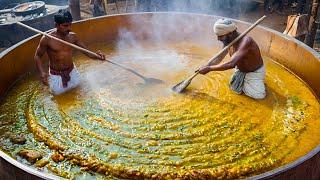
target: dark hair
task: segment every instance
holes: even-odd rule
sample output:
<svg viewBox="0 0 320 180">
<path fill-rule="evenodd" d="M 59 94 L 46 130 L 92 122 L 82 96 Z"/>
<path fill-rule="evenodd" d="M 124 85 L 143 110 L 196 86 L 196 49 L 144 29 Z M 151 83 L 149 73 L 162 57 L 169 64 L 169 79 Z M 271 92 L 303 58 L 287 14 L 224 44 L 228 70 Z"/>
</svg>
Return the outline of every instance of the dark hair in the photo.
<svg viewBox="0 0 320 180">
<path fill-rule="evenodd" d="M 72 22 L 73 18 L 72 20 L 72 16 L 71 14 L 68 10 L 64 9 L 60 9 L 57 14 L 54 15 L 54 21 L 58 24 L 68 23 Z"/>
</svg>

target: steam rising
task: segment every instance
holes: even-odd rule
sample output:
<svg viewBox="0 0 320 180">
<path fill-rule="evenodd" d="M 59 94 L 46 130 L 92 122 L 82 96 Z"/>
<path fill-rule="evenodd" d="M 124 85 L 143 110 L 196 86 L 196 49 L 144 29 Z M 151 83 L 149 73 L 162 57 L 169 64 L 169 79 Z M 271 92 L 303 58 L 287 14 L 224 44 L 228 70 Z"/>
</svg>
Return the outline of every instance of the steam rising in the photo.
<svg viewBox="0 0 320 180">
<path fill-rule="evenodd" d="M 192 54 L 192 52 L 179 52 L 173 47 L 169 47 L 170 42 L 178 42 L 183 46 L 183 43 L 190 43 L 203 45 L 209 47 L 216 45 L 222 45 L 214 39 L 212 28 L 213 23 L 212 19 L 208 18 L 208 23 L 201 20 L 196 17 L 187 15 L 181 16 L 175 14 L 163 16 L 151 13 L 149 17 L 132 15 L 129 23 L 119 31 L 117 41 L 115 45 L 115 51 L 111 54 L 107 54 L 109 60 L 116 62 L 135 70 L 147 77 L 157 78 L 166 81 L 166 84 L 152 88 L 140 86 L 143 80 L 131 73 L 114 66 L 106 62 L 101 65 L 97 65 L 87 69 L 84 75 L 93 90 L 109 89 L 112 96 L 127 98 L 130 97 L 139 98 L 139 96 L 144 96 L 151 92 L 151 97 L 163 95 L 163 92 L 168 93 L 168 89 L 177 82 L 171 82 L 177 80 L 177 74 L 184 72 L 189 72 L 195 69 L 189 69 L 188 62 L 189 60 L 184 53 Z M 223 1 L 217 0 L 212 3 L 208 0 L 198 1 L 192 0 L 188 1 L 176 0 L 172 0 L 166 5 L 160 4 L 164 1 L 151 1 L 146 11 L 179 11 L 194 12 L 209 13 L 218 8 L 228 6 L 233 7 L 239 2 L 235 1 Z M 203 37 L 212 37 L 212 39 L 206 39 Z M 146 10 L 141 8 L 136 10 Z M 179 47 L 180 51 L 183 47 Z"/>
<path fill-rule="evenodd" d="M 212 39 L 204 39 L 202 35 L 204 30 L 203 26 L 207 26 L 205 33 L 212 33 L 210 25 L 201 23 L 199 19 L 182 16 L 168 15 L 170 16 L 153 15 L 150 17 L 133 16 L 130 20 L 131 29 L 125 27 L 119 31 L 117 41 L 115 45 L 115 51 L 111 54 L 107 54 L 109 60 L 121 64 L 137 71 L 147 77 L 160 79 L 166 82 L 164 85 L 158 85 L 153 88 L 140 86 L 143 80 L 131 73 L 114 66 L 106 62 L 102 65 L 98 65 L 90 68 L 86 68 L 85 76 L 91 86 L 91 89 L 111 89 L 111 93 L 121 97 L 124 93 L 126 97 L 139 96 L 151 93 L 152 96 L 160 96 L 164 94 L 168 94 L 168 91 L 176 80 L 177 75 L 184 71 L 190 71 L 188 64 L 189 58 L 183 53 L 193 53 L 183 49 L 183 43 L 202 44 L 207 46 L 211 46 L 216 42 Z M 179 43 L 180 53 L 173 47 L 169 47 L 172 43 L 170 42 L 175 42 Z"/>
<path fill-rule="evenodd" d="M 244 14 L 258 7 L 261 3 L 261 2 L 249 0 L 149 0 L 142 2 L 140 2 L 135 10 L 136 12 L 143 11 L 147 12 L 160 11 L 164 12 L 168 11 L 183 12 L 187 12 L 207 14 L 211 14 L 235 18 L 240 17 Z"/>
</svg>

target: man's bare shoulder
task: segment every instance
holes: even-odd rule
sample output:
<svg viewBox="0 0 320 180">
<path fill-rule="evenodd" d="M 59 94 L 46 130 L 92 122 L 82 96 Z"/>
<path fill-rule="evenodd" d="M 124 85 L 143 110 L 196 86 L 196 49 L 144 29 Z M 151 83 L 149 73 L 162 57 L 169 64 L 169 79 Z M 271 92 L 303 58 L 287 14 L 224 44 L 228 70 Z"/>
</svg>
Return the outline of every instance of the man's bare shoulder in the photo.
<svg viewBox="0 0 320 180">
<path fill-rule="evenodd" d="M 52 30 L 54 31 L 51 31 L 48 33 L 49 35 L 57 37 L 57 33 L 56 30 Z M 48 38 L 48 37 L 47 36 L 47 38 Z"/>
<path fill-rule="evenodd" d="M 252 37 L 248 36 L 244 36 L 242 39 L 239 47 L 241 47 L 238 49 L 246 49 L 251 47 L 255 42 Z"/>
<path fill-rule="evenodd" d="M 47 43 L 50 39 L 48 36 L 44 35 L 43 35 L 41 39 L 41 42 L 46 42 Z M 56 33 L 53 31 L 49 32 L 46 34 L 56 37 Z"/>
<path fill-rule="evenodd" d="M 77 38 L 77 34 L 74 32 L 69 32 L 69 37 L 73 38 Z"/>
<path fill-rule="evenodd" d="M 41 45 L 44 46 L 42 45 L 47 45 L 49 41 L 49 37 L 46 37 L 48 36 L 43 35 L 40 40 L 40 45 Z"/>
<path fill-rule="evenodd" d="M 77 41 L 78 39 L 77 34 L 73 32 L 69 32 L 68 37 L 69 35 L 69 38 L 73 43 Z"/>
<path fill-rule="evenodd" d="M 242 42 L 247 45 L 253 43 L 254 41 L 252 37 L 248 36 L 244 36 Z"/>
</svg>

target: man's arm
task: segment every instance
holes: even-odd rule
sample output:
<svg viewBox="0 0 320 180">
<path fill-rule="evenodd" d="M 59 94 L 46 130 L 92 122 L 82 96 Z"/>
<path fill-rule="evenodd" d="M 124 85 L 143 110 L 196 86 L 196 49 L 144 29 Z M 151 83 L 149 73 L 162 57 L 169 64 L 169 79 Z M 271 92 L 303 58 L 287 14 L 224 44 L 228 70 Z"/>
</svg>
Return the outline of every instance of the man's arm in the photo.
<svg viewBox="0 0 320 180">
<path fill-rule="evenodd" d="M 221 64 L 209 66 L 205 66 L 201 68 L 200 67 L 199 73 L 201 74 L 205 74 L 211 71 L 222 71 L 230 69 L 235 67 L 237 63 L 245 57 L 248 52 L 250 48 L 250 43 L 251 45 L 252 39 L 250 38 L 245 38 L 241 43 L 238 50 L 236 51 L 228 62 Z"/>
<path fill-rule="evenodd" d="M 41 39 L 39 44 L 35 53 L 34 59 L 36 63 L 36 66 L 40 74 L 41 80 L 44 83 L 42 84 L 48 85 L 48 73 L 44 70 L 42 60 L 41 62 L 41 58 L 47 50 L 48 46 L 48 41 L 47 37 L 43 36 Z"/>
<path fill-rule="evenodd" d="M 105 60 L 105 56 L 102 52 L 101 54 L 101 51 L 99 51 L 95 54 L 97 55 L 95 55 L 85 52 L 81 52 L 84 54 L 88 57 L 94 59 Z M 75 34 L 73 34 L 75 42 L 74 44 L 81 47 L 85 49 L 87 49 L 87 47 L 79 40 Z"/>
</svg>

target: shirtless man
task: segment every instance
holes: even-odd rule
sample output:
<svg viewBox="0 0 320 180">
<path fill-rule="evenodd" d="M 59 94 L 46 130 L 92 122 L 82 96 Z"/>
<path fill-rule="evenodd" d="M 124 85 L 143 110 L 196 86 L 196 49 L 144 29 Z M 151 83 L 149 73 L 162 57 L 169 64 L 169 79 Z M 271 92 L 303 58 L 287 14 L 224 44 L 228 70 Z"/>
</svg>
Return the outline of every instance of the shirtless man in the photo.
<svg viewBox="0 0 320 180">
<path fill-rule="evenodd" d="M 230 84 L 230 88 L 234 91 L 239 94 L 243 93 L 248 96 L 255 99 L 261 99 L 265 98 L 266 94 L 264 82 L 265 76 L 265 69 L 262 57 L 261 56 L 259 48 L 255 41 L 249 36 L 245 36 L 231 47 L 228 51 L 220 56 L 207 66 L 200 67 L 199 74 L 205 74 L 211 71 L 222 71 L 230 69 L 235 68 L 235 71 L 231 79 Z M 237 31 L 237 27 L 231 20 L 225 19 L 219 19 L 214 26 L 214 31 L 218 38 L 218 40 L 223 42 L 224 46 L 226 46 L 230 43 L 236 38 L 240 35 Z M 227 54 L 229 52 L 231 59 L 227 62 L 219 64 Z"/>
<path fill-rule="evenodd" d="M 38 46 L 34 57 L 38 71 L 40 72 L 41 80 L 44 84 L 49 86 L 50 90 L 54 95 L 58 95 L 76 87 L 80 82 L 80 75 L 75 66 L 73 62 L 72 57 L 73 49 L 69 46 L 43 35 Z M 71 28 L 72 18 L 71 14 L 66 10 L 60 10 L 54 17 L 56 29 L 49 34 L 51 35 L 68 42 L 79 46 L 85 48 L 82 42 L 79 41 L 75 33 L 71 32 Z M 43 63 L 40 58 L 47 52 L 49 59 L 49 72 L 46 72 L 43 67 Z M 90 54 L 84 53 L 87 56 L 93 59 L 105 60 L 105 55 L 99 51 L 96 56 Z"/>
</svg>

